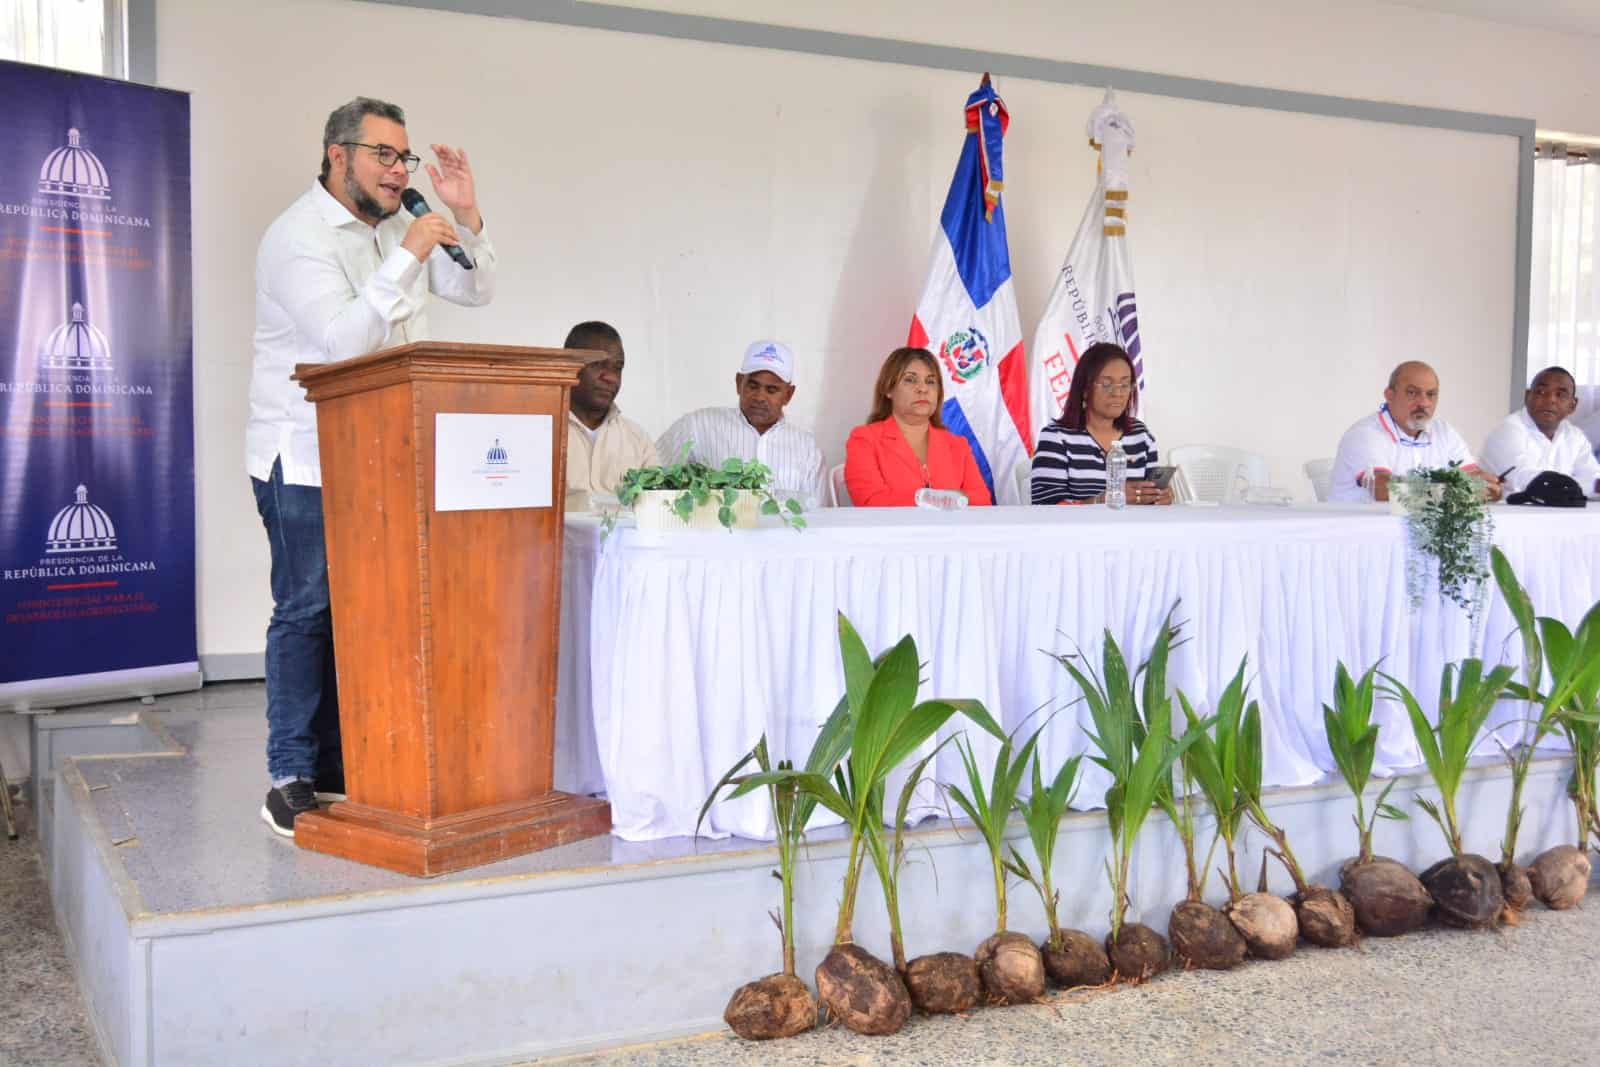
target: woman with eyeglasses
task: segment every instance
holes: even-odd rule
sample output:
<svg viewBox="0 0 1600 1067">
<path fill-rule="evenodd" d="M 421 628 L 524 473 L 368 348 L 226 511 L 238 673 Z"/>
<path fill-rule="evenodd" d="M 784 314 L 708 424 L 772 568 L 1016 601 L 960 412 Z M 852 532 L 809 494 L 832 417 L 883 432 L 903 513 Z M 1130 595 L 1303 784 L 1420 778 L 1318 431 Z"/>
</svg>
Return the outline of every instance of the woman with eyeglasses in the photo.
<svg viewBox="0 0 1600 1067">
<path fill-rule="evenodd" d="M 845 482 L 851 500 L 856 507 L 913 506 L 920 489 L 961 490 L 971 505 L 992 505 L 992 497 L 966 440 L 944 428 L 940 414 L 943 402 L 942 379 L 933 355 L 924 348 L 902 347 L 891 352 L 880 369 L 868 422 L 852 431 L 847 442 Z"/>
<path fill-rule="evenodd" d="M 1131 358 L 1123 348 L 1107 341 L 1092 345 L 1080 356 L 1060 418 L 1043 429 L 1032 461 L 1030 501 L 1036 505 L 1104 502 L 1106 489 L 1106 457 L 1118 438 L 1127 457 L 1126 499 L 1129 504 L 1171 504 L 1171 489 L 1159 488 L 1145 479 L 1146 472 L 1158 463 L 1157 443 L 1145 425 L 1137 419 L 1138 393 Z"/>
</svg>

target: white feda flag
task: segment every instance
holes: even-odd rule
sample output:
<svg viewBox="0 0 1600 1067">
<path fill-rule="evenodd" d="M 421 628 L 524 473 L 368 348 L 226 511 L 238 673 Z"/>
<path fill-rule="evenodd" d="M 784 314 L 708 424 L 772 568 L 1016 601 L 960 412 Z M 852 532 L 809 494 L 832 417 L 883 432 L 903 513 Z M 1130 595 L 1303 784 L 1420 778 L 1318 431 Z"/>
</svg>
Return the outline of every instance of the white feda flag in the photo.
<svg viewBox="0 0 1600 1067">
<path fill-rule="evenodd" d="M 1088 346 L 1104 340 L 1119 343 L 1130 353 L 1141 393 L 1146 382 L 1138 329 L 1135 291 L 1126 234 L 1128 187 L 1127 159 L 1134 145 L 1134 131 L 1128 117 L 1119 110 L 1109 89 L 1102 104 L 1093 110 L 1087 124 L 1090 143 L 1100 152 L 1098 179 L 1037 328 L 1031 349 L 1030 392 L 1030 423 L 1037 431 L 1056 419 L 1067 396 L 1077 359 Z"/>
</svg>

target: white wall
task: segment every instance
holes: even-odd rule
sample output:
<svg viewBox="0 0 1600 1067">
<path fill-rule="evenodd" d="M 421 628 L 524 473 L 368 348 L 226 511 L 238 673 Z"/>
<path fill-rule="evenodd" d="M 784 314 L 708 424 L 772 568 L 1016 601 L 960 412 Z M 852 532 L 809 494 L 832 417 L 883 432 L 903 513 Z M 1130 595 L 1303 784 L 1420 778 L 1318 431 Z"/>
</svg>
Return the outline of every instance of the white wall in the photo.
<svg viewBox="0 0 1600 1067">
<path fill-rule="evenodd" d="M 333 0 L 289 0 L 271 5 L 161 0 L 158 10 L 160 82 L 194 92 L 196 360 L 202 655 L 259 651 L 268 607 L 266 546 L 243 473 L 241 438 L 250 355 L 253 250 L 263 228 L 313 178 L 326 111 L 359 92 L 405 105 L 414 145 L 442 139 L 469 147 L 504 270 L 497 303 L 481 312 L 439 311 L 435 336 L 554 346 L 578 318 L 607 317 L 622 330 L 631 358 L 622 406 L 657 433 L 682 410 L 731 398 L 732 360 L 750 338 L 776 334 L 801 353 L 801 386 L 792 411 L 837 459 L 882 354 L 903 339 L 960 139 L 960 105 L 975 76 Z M 1299 462 L 1330 453 L 1342 427 L 1377 403 L 1383 373 L 1399 358 L 1431 358 L 1445 377 L 1444 413 L 1476 441 L 1501 412 L 1510 368 L 1515 155 L 1513 140 L 1127 95 L 1123 102 L 1138 127 L 1130 229 L 1153 392 L 1146 415 L 1165 446 L 1202 441 L 1247 445 L 1273 456 L 1275 480 L 1300 489 Z M 1276 5 L 1238 5 L 1200 17 L 1179 3 L 1013 5 L 1009 17 L 976 20 L 958 3 L 787 5 L 744 2 L 681 9 L 1148 69 L 1248 83 L 1514 114 L 1583 129 L 1594 90 L 1576 82 L 1577 54 L 1564 38 L 1378 5 L 1283 16 Z M 1009 79 L 999 84 L 1014 119 L 1007 145 L 1007 214 L 1025 336 L 1030 331 L 1094 178 L 1081 126 L 1099 91 Z"/>
</svg>

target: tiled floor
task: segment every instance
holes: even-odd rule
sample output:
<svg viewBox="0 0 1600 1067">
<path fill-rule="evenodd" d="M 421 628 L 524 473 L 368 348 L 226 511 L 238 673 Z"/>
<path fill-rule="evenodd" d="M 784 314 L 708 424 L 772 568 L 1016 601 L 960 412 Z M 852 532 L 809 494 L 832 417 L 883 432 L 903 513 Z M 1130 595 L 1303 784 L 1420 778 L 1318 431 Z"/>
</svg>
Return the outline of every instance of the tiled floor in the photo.
<svg viewBox="0 0 1600 1067">
<path fill-rule="evenodd" d="M 329 897 L 412 892 L 436 887 L 535 877 L 552 872 L 624 867 L 661 862 L 684 862 L 767 846 L 739 839 L 632 843 L 605 836 L 432 879 L 418 879 L 303 850 L 268 831 L 258 816 L 266 788 L 264 690 L 259 682 L 209 687 L 194 694 L 160 698 L 156 719 L 185 752 L 176 758 L 126 757 L 79 761 L 96 813 L 115 841 L 127 842 L 116 851 L 140 896 L 145 913 L 158 914 L 252 907 Z"/>
</svg>

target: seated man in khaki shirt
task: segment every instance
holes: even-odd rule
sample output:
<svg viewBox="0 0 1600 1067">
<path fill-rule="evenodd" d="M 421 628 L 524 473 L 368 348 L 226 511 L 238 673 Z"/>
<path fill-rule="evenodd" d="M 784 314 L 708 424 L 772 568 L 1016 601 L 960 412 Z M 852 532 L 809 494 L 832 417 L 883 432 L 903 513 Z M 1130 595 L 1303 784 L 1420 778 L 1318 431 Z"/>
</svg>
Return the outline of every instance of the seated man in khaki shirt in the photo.
<svg viewBox="0 0 1600 1067">
<path fill-rule="evenodd" d="M 623 474 L 631 468 L 656 465 L 660 462 L 652 439 L 640 426 L 622 416 L 614 401 L 621 387 L 625 356 L 619 332 L 606 322 L 590 321 L 573 326 L 564 343 L 565 348 L 591 351 L 593 356 L 580 372 L 578 383 L 571 392 L 568 430 L 566 511 L 591 511 L 593 494 L 614 495 Z"/>
</svg>

